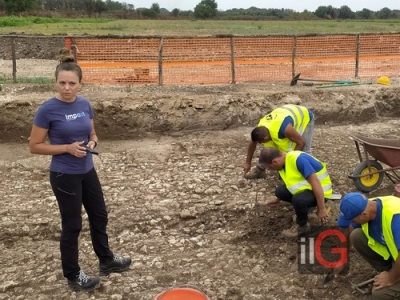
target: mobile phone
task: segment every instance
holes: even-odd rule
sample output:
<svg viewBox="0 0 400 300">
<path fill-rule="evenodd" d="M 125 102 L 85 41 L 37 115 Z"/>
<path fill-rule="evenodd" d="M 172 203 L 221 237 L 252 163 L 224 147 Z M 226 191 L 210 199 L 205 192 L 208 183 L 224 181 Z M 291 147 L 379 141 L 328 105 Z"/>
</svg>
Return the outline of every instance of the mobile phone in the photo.
<svg viewBox="0 0 400 300">
<path fill-rule="evenodd" d="M 95 150 L 90 148 L 87 146 L 83 144 L 79 146 L 81 146 L 81 147 L 85 148 L 86 152 L 89 152 L 95 155 L 99 155 L 99 152 Z"/>
</svg>

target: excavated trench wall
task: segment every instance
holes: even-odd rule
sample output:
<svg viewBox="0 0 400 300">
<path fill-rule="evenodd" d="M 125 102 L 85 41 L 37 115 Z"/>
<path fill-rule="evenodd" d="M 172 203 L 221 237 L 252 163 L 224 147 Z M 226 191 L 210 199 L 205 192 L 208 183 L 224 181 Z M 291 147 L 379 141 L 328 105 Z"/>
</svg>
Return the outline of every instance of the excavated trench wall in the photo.
<svg viewBox="0 0 400 300">
<path fill-rule="evenodd" d="M 400 113 L 400 87 L 395 85 L 387 86 L 374 85 L 324 89 L 298 87 L 291 89 L 259 85 L 255 86 L 245 84 L 237 85 L 190 87 L 141 87 L 129 90 L 118 87 L 85 86 L 81 93 L 91 100 L 96 116 L 96 130 L 102 139 L 135 139 L 154 134 L 166 135 L 201 130 L 221 130 L 235 127 L 256 125 L 260 117 L 276 107 L 288 103 L 305 105 L 312 109 L 317 117 L 316 124 L 356 124 L 376 121 L 383 118 L 398 118 Z M 55 94 L 51 86 L 14 87 L 4 87 L 0 95 L 0 138 L 1 142 L 22 140 L 28 137 L 34 115 L 41 102 Z"/>
</svg>

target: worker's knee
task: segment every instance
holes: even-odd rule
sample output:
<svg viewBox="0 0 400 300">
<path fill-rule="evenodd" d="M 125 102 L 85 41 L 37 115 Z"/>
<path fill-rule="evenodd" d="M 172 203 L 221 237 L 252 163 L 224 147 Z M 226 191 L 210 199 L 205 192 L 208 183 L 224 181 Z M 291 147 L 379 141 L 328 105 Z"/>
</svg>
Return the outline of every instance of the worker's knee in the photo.
<svg viewBox="0 0 400 300">
<path fill-rule="evenodd" d="M 383 299 L 381 294 L 382 294 L 382 288 L 381 290 L 377 290 L 374 288 L 373 287 L 371 294 L 371 298 L 369 299 L 374 300 L 379 300 Z"/>
<path fill-rule="evenodd" d="M 359 248 L 368 247 L 368 240 L 361 228 L 357 228 L 353 230 L 350 235 L 350 241 L 354 248 L 358 251 Z"/>
<path fill-rule="evenodd" d="M 381 289 L 377 289 L 373 288 L 371 294 L 371 300 L 392 300 L 399 299 L 400 297 L 400 286 L 399 284 L 395 284 L 395 285 L 388 287 L 383 288 Z"/>
</svg>

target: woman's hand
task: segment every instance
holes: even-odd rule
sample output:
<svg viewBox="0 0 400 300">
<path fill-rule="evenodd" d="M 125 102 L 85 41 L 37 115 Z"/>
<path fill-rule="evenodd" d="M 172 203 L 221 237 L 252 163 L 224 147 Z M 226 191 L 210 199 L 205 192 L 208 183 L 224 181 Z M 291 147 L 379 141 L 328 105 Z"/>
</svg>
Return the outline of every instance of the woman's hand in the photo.
<svg viewBox="0 0 400 300">
<path fill-rule="evenodd" d="M 97 144 L 97 142 L 93 140 L 89 140 L 88 144 L 87 142 L 87 147 L 88 147 L 92 149 L 96 148 Z"/>
<path fill-rule="evenodd" d="M 76 157 L 81 158 L 86 156 L 86 149 L 81 145 L 85 142 L 83 141 L 79 141 L 81 142 L 75 142 L 71 144 L 67 145 L 66 149 L 68 153 Z"/>
</svg>

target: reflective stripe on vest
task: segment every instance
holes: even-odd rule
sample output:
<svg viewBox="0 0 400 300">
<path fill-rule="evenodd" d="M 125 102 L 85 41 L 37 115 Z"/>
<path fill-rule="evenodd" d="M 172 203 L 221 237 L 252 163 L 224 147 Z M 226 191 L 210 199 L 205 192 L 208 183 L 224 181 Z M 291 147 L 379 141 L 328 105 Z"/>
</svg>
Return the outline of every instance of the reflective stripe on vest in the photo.
<svg viewBox="0 0 400 300">
<path fill-rule="evenodd" d="M 310 155 L 300 151 L 291 151 L 286 154 L 285 163 L 285 169 L 280 170 L 279 173 L 286 186 L 287 189 L 294 195 L 306 190 L 312 190 L 310 183 L 304 178 L 297 168 L 296 163 L 297 159 L 300 154 Z M 327 171 L 325 163 L 322 162 L 313 157 L 316 160 L 322 164 L 323 168 L 319 171 L 315 173 L 321 184 L 324 194 L 324 198 L 330 198 L 332 194 L 332 185 L 330 177 Z"/>
<path fill-rule="evenodd" d="M 398 256 L 398 252 L 397 247 L 394 240 L 391 225 L 392 220 L 394 214 L 400 214 L 400 199 L 394 196 L 386 196 L 384 197 L 378 197 L 369 199 L 370 201 L 380 199 L 382 203 L 382 231 L 386 246 L 379 243 L 370 236 L 368 228 L 368 222 L 361 225 L 361 227 L 368 240 L 368 246 L 375 252 L 382 256 L 386 260 L 390 258 L 390 255 L 395 261 Z"/>
<path fill-rule="evenodd" d="M 305 117 L 304 113 L 301 107 L 296 105 L 284 105 L 282 108 L 289 111 L 294 119 L 294 126 L 293 126 L 300 135 L 301 135 L 304 133 L 306 126 L 304 126 L 304 122 L 302 121 L 306 118 Z M 298 119 L 296 112 L 292 109 L 295 108 L 299 114 L 300 115 L 300 119 Z M 309 114 L 307 110 L 308 116 Z"/>
<path fill-rule="evenodd" d="M 307 108 L 303 106 L 293 105 L 289 104 L 275 109 L 269 114 L 265 116 L 259 121 L 258 126 L 264 126 L 269 130 L 271 141 L 263 144 L 266 147 L 274 147 L 281 151 L 287 152 L 291 151 L 296 147 L 296 143 L 293 143 L 290 139 L 286 138 L 279 138 L 279 131 L 282 124 L 285 118 L 289 116 L 293 118 L 293 128 L 302 136 L 310 120 L 310 116 Z"/>
<path fill-rule="evenodd" d="M 289 187 L 287 187 L 289 191 L 294 195 L 297 190 L 302 190 L 303 188 L 307 186 L 308 187 L 310 186 L 309 182 L 306 180 L 304 180 L 300 182 Z M 325 172 L 321 173 L 323 174 L 317 173 L 315 174 L 318 174 L 317 177 L 320 181 L 330 176 L 329 175 L 325 168 Z M 323 186 L 324 193 L 325 192 L 329 190 L 332 189 L 332 184 L 327 184 L 329 185 Z M 324 170 L 323 168 L 322 171 Z"/>
</svg>

